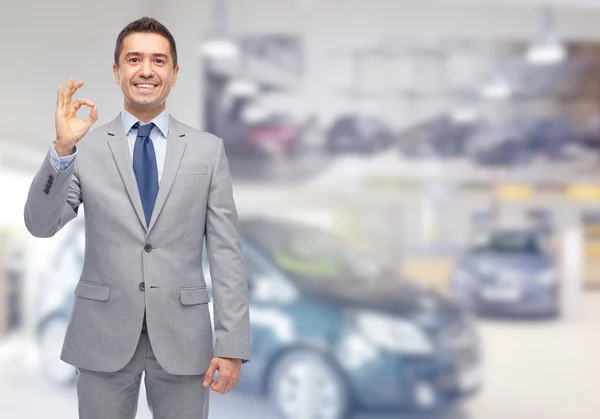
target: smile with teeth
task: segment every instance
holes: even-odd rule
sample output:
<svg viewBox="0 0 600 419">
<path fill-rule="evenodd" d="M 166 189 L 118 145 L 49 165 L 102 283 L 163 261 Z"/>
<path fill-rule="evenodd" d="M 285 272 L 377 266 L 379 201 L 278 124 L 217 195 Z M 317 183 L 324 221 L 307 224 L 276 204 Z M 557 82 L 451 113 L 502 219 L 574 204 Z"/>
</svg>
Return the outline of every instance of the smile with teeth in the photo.
<svg viewBox="0 0 600 419">
<path fill-rule="evenodd" d="M 142 84 L 138 84 L 134 85 L 138 88 L 145 89 L 151 89 L 157 86 L 153 85 L 155 84 L 147 84 L 143 83 Z"/>
</svg>

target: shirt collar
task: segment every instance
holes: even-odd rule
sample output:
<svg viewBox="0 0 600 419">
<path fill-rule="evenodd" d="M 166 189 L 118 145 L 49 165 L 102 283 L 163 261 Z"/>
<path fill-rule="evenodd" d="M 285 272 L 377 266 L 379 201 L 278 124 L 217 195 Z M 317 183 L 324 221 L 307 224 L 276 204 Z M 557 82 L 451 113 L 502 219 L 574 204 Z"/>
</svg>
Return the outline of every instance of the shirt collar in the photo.
<svg viewBox="0 0 600 419">
<path fill-rule="evenodd" d="M 156 125 L 164 137 L 166 138 L 168 137 L 170 116 L 168 110 L 166 109 L 162 112 L 151 121 Z M 139 120 L 133 115 L 126 110 L 122 109 L 121 115 L 122 121 L 126 136 L 128 135 L 131 129 Z"/>
</svg>

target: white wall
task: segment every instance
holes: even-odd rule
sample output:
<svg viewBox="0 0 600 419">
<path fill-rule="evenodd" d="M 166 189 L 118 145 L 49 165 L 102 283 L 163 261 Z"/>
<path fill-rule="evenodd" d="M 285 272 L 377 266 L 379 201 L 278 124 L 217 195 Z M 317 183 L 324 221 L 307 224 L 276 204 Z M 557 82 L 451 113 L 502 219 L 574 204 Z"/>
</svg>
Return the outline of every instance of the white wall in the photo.
<svg viewBox="0 0 600 419">
<path fill-rule="evenodd" d="M 81 2 L 73 0 L 62 0 L 58 2 L 43 2 L 31 0 L 25 0 L 20 2 L 14 2 L 0 14 L 0 30 L 1 36 L 0 53 L 4 60 L 1 68 L 0 87 L 2 94 L 0 101 L 0 126 L 3 132 L 18 141 L 51 142 L 54 138 L 54 114 L 57 86 L 66 83 L 69 77 L 85 80 L 86 85 L 80 90 L 80 95 L 95 101 L 98 106 L 101 120 L 106 121 L 123 105 L 117 85 L 113 82 L 111 67 L 115 39 L 120 29 L 128 22 L 136 18 L 143 9 L 141 0 L 125 2 L 110 0 L 103 2 Z"/>
<path fill-rule="evenodd" d="M 179 81 L 169 101 L 169 108 L 182 120 L 194 126 L 200 126 L 199 68 L 195 46 L 206 27 L 208 1 L 177 0 L 168 2 L 152 0 L 107 0 L 95 2 L 68 0 L 49 1 L 23 0 L 3 7 L 0 16 L 0 55 L 3 59 L 0 68 L 0 135 L 5 140 L 34 143 L 45 148 L 54 138 L 54 114 L 57 86 L 66 83 L 69 77 L 84 80 L 85 84 L 77 96 L 92 99 L 98 106 L 100 119 L 98 125 L 113 119 L 123 106 L 122 94 L 112 75 L 113 52 L 117 35 L 126 24 L 144 15 L 150 15 L 163 21 L 172 32 L 178 43 L 181 69 Z"/>
</svg>

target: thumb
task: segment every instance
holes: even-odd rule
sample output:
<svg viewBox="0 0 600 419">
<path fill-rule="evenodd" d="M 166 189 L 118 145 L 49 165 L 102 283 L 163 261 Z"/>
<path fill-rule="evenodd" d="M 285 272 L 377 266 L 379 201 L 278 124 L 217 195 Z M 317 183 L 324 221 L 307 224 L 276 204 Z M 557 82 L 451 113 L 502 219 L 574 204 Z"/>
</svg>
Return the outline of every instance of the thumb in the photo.
<svg viewBox="0 0 600 419">
<path fill-rule="evenodd" d="M 204 380 L 203 385 L 206 387 L 213 381 L 214 375 L 218 366 L 218 361 L 215 359 L 213 359 L 210 364 L 208 370 L 206 371 Z"/>
<path fill-rule="evenodd" d="M 98 119 L 98 110 L 95 104 L 91 109 L 87 119 L 87 121 L 90 126 L 94 124 Z"/>
</svg>

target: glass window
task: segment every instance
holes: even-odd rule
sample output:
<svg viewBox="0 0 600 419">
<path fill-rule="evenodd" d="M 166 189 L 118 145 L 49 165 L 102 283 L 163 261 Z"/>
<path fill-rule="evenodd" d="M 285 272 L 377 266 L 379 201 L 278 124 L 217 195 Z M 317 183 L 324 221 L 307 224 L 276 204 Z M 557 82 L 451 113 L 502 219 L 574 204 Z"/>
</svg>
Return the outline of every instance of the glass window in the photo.
<svg viewBox="0 0 600 419">
<path fill-rule="evenodd" d="M 472 245 L 473 250 L 477 252 L 505 252 L 528 253 L 542 253 L 544 249 L 543 245 L 535 234 L 522 232 L 495 232 L 493 233 L 482 233 L 475 236 Z"/>
</svg>

